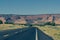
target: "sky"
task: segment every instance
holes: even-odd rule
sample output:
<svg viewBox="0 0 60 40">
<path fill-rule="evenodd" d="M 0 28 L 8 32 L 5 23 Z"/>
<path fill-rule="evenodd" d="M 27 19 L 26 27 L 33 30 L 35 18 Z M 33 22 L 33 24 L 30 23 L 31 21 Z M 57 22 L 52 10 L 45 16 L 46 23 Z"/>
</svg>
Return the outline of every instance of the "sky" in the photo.
<svg viewBox="0 0 60 40">
<path fill-rule="evenodd" d="M 60 0 L 0 0 L 0 14 L 16 14 L 25 15 L 29 15 L 42 14 L 57 14 L 58 13 L 59 15 L 60 11 Z"/>
</svg>

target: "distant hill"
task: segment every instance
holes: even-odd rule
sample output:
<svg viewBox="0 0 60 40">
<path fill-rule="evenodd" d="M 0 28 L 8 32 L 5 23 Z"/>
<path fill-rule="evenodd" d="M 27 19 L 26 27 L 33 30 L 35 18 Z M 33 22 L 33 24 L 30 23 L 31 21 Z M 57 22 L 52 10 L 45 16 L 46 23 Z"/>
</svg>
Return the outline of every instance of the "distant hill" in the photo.
<svg viewBox="0 0 60 40">
<path fill-rule="evenodd" d="M 24 24 L 28 23 L 31 24 L 29 23 L 36 24 L 40 24 L 46 22 L 50 22 L 54 21 L 56 24 L 60 24 L 60 14 L 45 14 L 33 15 L 22 15 L 10 14 L 0 14 L 0 20 L 4 21 L 3 22 L 3 23 L 7 21 L 8 22 L 12 22 L 16 24 Z"/>
</svg>

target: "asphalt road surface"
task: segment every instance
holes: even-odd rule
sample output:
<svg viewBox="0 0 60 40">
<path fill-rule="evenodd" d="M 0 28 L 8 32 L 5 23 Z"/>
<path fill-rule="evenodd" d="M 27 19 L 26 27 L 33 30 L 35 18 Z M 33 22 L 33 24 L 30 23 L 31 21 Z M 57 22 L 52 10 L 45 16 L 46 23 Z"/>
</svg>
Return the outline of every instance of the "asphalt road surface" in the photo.
<svg viewBox="0 0 60 40">
<path fill-rule="evenodd" d="M 8 30 L 4 31 L 0 31 L 0 40 L 53 40 L 53 38 L 47 35 L 43 32 L 37 28 L 33 27 L 29 28 L 19 29 L 11 30 L 6 31 Z"/>
</svg>

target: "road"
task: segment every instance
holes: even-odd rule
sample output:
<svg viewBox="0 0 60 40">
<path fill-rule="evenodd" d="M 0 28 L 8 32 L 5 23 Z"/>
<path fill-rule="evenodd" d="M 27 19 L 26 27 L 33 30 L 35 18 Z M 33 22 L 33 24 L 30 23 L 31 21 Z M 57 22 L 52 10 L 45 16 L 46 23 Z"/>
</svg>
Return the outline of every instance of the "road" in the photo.
<svg viewBox="0 0 60 40">
<path fill-rule="evenodd" d="M 0 40 L 54 40 L 49 36 L 47 35 L 43 32 L 42 31 L 35 27 L 33 27 L 29 28 L 19 29 L 14 30 L 2 31 L 0 33 Z"/>
</svg>

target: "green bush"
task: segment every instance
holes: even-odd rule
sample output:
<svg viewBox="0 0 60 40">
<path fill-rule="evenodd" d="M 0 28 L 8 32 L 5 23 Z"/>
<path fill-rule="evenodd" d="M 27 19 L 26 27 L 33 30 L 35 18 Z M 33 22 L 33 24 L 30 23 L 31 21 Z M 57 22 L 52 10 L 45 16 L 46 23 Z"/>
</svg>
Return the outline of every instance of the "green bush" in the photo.
<svg viewBox="0 0 60 40">
<path fill-rule="evenodd" d="M 4 24 L 3 23 L 0 19 L 0 24 Z"/>
<path fill-rule="evenodd" d="M 51 25 L 54 26 L 55 26 L 55 23 L 53 21 Z"/>
<path fill-rule="evenodd" d="M 52 22 L 46 22 L 45 25 L 50 25 L 55 26 L 55 22 L 50 23 Z"/>
</svg>

